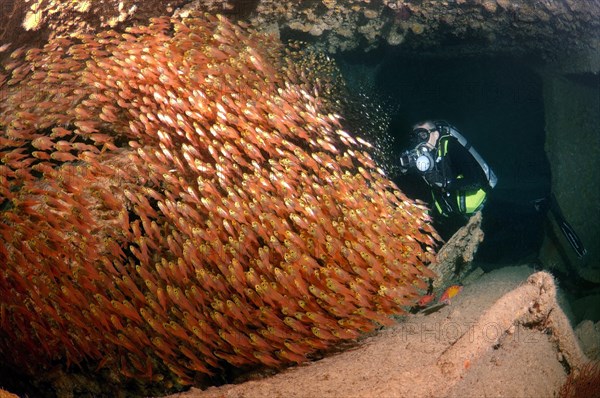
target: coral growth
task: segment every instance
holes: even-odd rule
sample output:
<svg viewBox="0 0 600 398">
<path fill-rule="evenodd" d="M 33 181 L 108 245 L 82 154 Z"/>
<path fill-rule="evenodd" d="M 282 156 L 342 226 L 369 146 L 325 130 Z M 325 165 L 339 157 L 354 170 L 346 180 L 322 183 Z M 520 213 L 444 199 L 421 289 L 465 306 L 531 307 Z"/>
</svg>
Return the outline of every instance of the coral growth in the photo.
<svg viewBox="0 0 600 398">
<path fill-rule="evenodd" d="M 456 56 L 461 46 L 445 46 L 449 37 L 464 40 L 464 44 L 481 42 L 487 52 L 516 52 L 531 51 L 554 55 L 557 50 L 586 49 L 588 45 L 597 48 L 598 17 L 600 9 L 598 2 L 548 1 L 532 3 L 525 0 L 477 0 L 439 1 L 433 0 L 415 1 L 393 0 L 333 0 L 301 1 L 260 0 L 239 2 L 234 1 L 196 0 L 190 3 L 199 9 L 211 12 L 236 13 L 259 29 L 276 29 L 286 36 L 312 38 L 316 44 L 330 52 L 342 52 L 352 50 L 371 50 L 385 43 L 407 49 L 436 47 L 436 51 L 443 51 L 447 47 L 448 54 Z M 234 4 L 245 4 L 245 10 L 237 10 Z M 472 46 L 468 45 L 463 51 L 472 52 Z"/>
<path fill-rule="evenodd" d="M 181 19 L 157 18 L 148 26 L 131 27 L 123 34 L 111 31 L 76 38 L 53 38 L 43 49 L 15 49 L 0 78 L 0 240 L 0 354 L 10 364 L 35 374 L 57 362 L 69 364 L 94 363 L 100 368 L 118 369 L 125 376 L 159 381 L 169 377 L 180 383 L 191 383 L 196 374 L 209 374 L 227 363 L 236 366 L 262 364 L 269 366 L 306 361 L 306 355 L 375 328 L 417 301 L 433 273 L 426 268 L 437 236 L 429 225 L 425 207 L 406 198 L 381 172 L 365 152 L 369 145 L 341 130 L 339 116 L 324 112 L 314 73 L 303 69 L 275 39 L 254 33 L 226 20 L 208 16 Z"/>
<path fill-rule="evenodd" d="M 561 398 L 600 398 L 600 363 L 596 362 L 587 362 L 576 372 L 571 372 L 563 386 L 561 388 L 558 395 Z"/>
</svg>

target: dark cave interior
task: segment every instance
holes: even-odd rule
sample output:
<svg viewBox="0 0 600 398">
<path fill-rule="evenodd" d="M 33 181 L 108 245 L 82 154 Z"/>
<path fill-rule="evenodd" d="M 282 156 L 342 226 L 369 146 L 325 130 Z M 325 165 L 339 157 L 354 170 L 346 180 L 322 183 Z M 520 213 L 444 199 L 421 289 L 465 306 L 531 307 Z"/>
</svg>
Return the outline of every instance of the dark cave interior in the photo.
<svg viewBox="0 0 600 398">
<path fill-rule="evenodd" d="M 394 103 L 394 113 L 387 133 L 393 137 L 395 155 L 399 156 L 408 146 L 408 133 L 412 124 L 426 119 L 446 120 L 457 128 L 487 161 L 498 177 L 498 184 L 489 195 L 484 212 L 484 230 L 486 237 L 479 250 L 477 259 L 484 264 L 504 264 L 518 260 L 535 259 L 542 243 L 546 216 L 544 208 L 538 211 L 534 205 L 536 200 L 548 197 L 551 189 L 550 166 L 544 149 L 545 137 L 545 122 L 542 80 L 536 69 L 540 65 L 532 59 L 506 56 L 467 56 L 455 57 L 397 53 L 383 51 L 366 61 L 372 65 L 374 90 L 383 97 Z M 419 175 L 396 175 L 396 184 L 410 196 L 429 200 L 429 191 Z M 347 68 L 365 61 L 357 55 L 341 59 Z"/>
</svg>

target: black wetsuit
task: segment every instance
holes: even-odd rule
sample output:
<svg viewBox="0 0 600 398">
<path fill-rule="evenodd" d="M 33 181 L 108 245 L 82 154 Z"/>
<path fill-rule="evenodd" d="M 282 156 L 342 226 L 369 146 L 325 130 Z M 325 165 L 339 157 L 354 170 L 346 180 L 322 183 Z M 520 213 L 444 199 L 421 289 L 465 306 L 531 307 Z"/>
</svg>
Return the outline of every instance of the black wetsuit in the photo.
<svg viewBox="0 0 600 398">
<path fill-rule="evenodd" d="M 438 203 L 441 209 L 441 213 L 446 216 L 463 213 L 459 207 L 456 198 L 466 192 L 475 191 L 488 186 L 487 179 L 480 165 L 463 145 L 461 145 L 455 137 L 448 135 L 440 137 L 436 146 L 437 153 L 435 165 L 432 171 L 423 174 L 423 178 L 432 189 L 432 193 L 434 202 Z M 443 148 L 447 141 L 447 147 Z"/>
</svg>

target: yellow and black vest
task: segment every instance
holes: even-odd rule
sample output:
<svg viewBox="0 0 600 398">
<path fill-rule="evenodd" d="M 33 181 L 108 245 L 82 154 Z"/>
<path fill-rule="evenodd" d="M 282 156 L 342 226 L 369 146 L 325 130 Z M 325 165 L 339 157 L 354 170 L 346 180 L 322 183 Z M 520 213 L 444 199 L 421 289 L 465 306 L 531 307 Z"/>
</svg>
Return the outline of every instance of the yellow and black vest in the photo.
<svg viewBox="0 0 600 398">
<path fill-rule="evenodd" d="M 477 188 L 470 190 L 443 190 L 433 189 L 432 193 L 434 204 L 437 210 L 441 215 L 448 216 L 452 213 L 464 214 L 465 216 L 469 216 L 482 208 L 486 200 L 487 194 L 485 188 Z M 439 138 L 437 156 L 439 160 L 435 163 L 442 164 L 448 153 L 448 146 L 451 136 L 443 136 Z M 455 176 L 447 176 L 459 180 L 465 176 L 459 174 Z M 441 170 L 444 179 L 446 179 L 446 174 L 450 174 L 449 170 Z M 438 165 L 443 169 L 444 165 Z"/>
</svg>

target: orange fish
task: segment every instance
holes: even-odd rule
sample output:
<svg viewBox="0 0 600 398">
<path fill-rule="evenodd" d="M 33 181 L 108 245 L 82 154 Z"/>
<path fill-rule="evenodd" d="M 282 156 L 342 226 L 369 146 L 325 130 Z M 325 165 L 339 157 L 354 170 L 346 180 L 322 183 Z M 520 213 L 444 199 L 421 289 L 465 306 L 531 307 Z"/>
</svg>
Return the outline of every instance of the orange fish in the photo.
<svg viewBox="0 0 600 398">
<path fill-rule="evenodd" d="M 450 304 L 450 299 L 457 295 L 463 288 L 463 286 L 459 285 L 451 285 L 446 289 L 442 295 L 439 300 L 439 303 L 448 304 Z"/>
<path fill-rule="evenodd" d="M 422 297 L 421 298 L 416 304 L 419 307 L 425 307 L 435 299 L 435 295 L 433 294 L 429 294 Z"/>
</svg>

